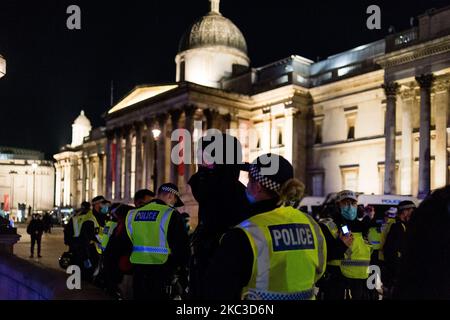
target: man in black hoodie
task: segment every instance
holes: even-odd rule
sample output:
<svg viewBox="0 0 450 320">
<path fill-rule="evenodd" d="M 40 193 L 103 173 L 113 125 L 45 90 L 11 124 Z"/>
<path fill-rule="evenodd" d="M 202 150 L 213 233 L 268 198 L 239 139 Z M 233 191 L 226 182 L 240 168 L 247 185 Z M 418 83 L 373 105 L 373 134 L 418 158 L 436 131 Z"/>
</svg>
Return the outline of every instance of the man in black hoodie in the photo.
<svg viewBox="0 0 450 320">
<path fill-rule="evenodd" d="M 199 205 L 198 217 L 199 223 L 192 237 L 192 256 L 190 264 L 190 299 L 205 299 L 203 278 L 212 258 L 218 247 L 220 239 L 224 233 L 246 219 L 250 211 L 244 185 L 239 181 L 240 169 L 242 162 L 242 150 L 240 142 L 230 135 L 222 134 L 220 135 L 208 135 L 201 140 L 203 160 L 209 156 L 215 159 L 211 162 L 205 161 L 199 166 L 198 172 L 193 175 L 189 181 L 192 193 Z M 213 154 L 209 154 L 213 143 L 216 147 Z"/>
<path fill-rule="evenodd" d="M 31 239 L 31 253 L 30 258 L 34 258 L 34 249 L 36 242 L 37 244 L 37 248 L 38 258 L 41 258 L 41 243 L 42 235 L 44 231 L 44 225 L 40 215 L 38 214 L 33 214 L 32 220 L 31 221 L 27 228 L 27 233 L 30 235 Z"/>
</svg>

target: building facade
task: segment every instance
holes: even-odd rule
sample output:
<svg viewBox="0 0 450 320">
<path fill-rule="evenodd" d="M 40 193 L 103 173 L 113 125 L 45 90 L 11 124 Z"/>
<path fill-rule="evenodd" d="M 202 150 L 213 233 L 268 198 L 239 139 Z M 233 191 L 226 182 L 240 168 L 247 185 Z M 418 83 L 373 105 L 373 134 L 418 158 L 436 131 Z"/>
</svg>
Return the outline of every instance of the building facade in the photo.
<svg viewBox="0 0 450 320">
<path fill-rule="evenodd" d="M 106 139 L 103 127 L 92 130 L 91 123 L 82 110 L 72 125 L 72 143 L 63 147 L 60 153 L 54 156 L 56 161 L 55 166 L 56 173 L 55 186 L 55 205 L 59 207 L 65 207 L 78 206 L 83 201 L 88 201 L 99 194 L 105 194 L 105 175 L 106 177 L 105 154 Z"/>
<path fill-rule="evenodd" d="M 48 211 L 54 208 L 54 193 L 55 189 L 54 180 L 55 171 L 53 162 L 44 160 L 44 154 L 37 151 L 14 148 L 0 147 L 0 194 L 1 210 L 10 213 L 14 220 L 19 221 L 28 218 L 29 210 L 33 212 L 42 211 Z M 20 203 L 23 207 L 19 206 Z"/>
<path fill-rule="evenodd" d="M 296 177 L 306 183 L 308 195 L 320 196 L 346 188 L 365 193 L 384 194 L 425 195 L 429 190 L 446 185 L 448 181 L 450 58 L 450 7 L 430 11 L 418 17 L 418 26 L 411 29 L 315 62 L 297 55 L 257 68 L 251 68 L 245 38 L 236 26 L 220 14 L 219 0 L 211 0 L 211 11 L 194 24 L 182 38 L 176 60 L 176 82 L 162 85 L 138 86 L 107 112 L 105 127 L 96 138 L 90 137 L 75 149 L 57 154 L 57 202 L 75 205 L 97 191 L 116 201 L 131 201 L 135 190 L 169 181 L 180 184 L 187 204 L 186 210 L 195 217 L 195 204 L 190 198 L 186 183 L 196 166 L 192 164 L 174 164 L 171 160 L 172 150 L 180 140 L 171 138 L 173 130 L 184 128 L 191 132 L 190 141 L 196 141 L 208 128 L 227 129 L 242 141 L 245 161 L 251 161 L 261 154 L 271 152 L 281 154 L 293 163 Z M 157 140 L 153 135 L 155 128 L 163 132 Z M 68 197 L 69 187 L 74 198 Z"/>
</svg>

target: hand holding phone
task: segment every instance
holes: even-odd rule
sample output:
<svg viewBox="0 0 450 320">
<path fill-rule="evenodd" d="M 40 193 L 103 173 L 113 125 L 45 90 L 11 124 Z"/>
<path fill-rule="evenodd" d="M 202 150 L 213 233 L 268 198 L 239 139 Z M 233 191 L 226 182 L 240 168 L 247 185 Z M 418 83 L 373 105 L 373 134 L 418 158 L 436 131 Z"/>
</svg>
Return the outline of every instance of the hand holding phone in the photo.
<svg viewBox="0 0 450 320">
<path fill-rule="evenodd" d="M 339 237 L 344 244 L 348 247 L 350 248 L 352 246 L 353 240 L 353 236 L 348 228 L 349 227 L 345 225 L 341 227 L 341 232 L 339 236 Z"/>
<path fill-rule="evenodd" d="M 348 228 L 349 227 L 345 225 L 341 227 L 342 234 L 345 236 L 347 236 L 350 232 Z"/>
</svg>

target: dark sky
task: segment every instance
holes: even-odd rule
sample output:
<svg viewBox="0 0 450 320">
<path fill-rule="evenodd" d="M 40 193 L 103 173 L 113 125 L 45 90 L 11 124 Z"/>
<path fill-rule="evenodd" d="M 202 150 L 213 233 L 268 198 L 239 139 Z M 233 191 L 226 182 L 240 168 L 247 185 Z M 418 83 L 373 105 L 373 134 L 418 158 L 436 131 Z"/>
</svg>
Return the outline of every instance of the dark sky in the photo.
<svg viewBox="0 0 450 320">
<path fill-rule="evenodd" d="M 37 1 L 21 0 L 0 0 L 0 52 L 7 60 L 7 76 L 0 80 L 0 145 L 37 149 L 43 151 L 49 159 L 63 145 L 71 142 L 71 124 L 82 108 L 95 126 L 104 125 L 102 114 L 109 109 L 111 79 L 115 81 L 115 102 L 138 84 L 161 83 L 175 81 L 175 58 L 179 40 L 189 25 L 209 10 L 209 0 L 126 0 L 121 1 L 103 0 L 41 0 Z M 408 28 L 410 17 L 420 14 L 432 7 L 439 8 L 450 4 L 450 0 L 320 1 L 280 0 L 272 1 L 250 0 L 221 0 L 221 12 L 238 26 L 246 38 L 253 67 L 257 67 L 291 55 L 296 54 L 315 60 L 318 56 L 325 57 L 384 37 L 390 25 L 394 25 L 397 31 Z M 82 31 L 69 31 L 66 27 L 66 8 L 72 4 L 80 5 L 82 12 Z M 382 13 L 382 31 L 373 31 L 366 29 L 366 8 L 372 4 L 380 5 Z"/>
</svg>

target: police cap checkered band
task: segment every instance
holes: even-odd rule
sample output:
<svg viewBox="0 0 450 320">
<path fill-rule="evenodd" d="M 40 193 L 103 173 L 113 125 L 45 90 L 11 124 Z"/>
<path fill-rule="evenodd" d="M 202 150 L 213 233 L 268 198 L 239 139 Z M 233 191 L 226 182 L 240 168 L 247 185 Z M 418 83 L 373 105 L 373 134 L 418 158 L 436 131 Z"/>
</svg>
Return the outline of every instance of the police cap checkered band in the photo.
<svg viewBox="0 0 450 320">
<path fill-rule="evenodd" d="M 168 186 L 162 186 L 161 189 L 161 191 L 171 193 L 175 195 L 179 198 L 181 198 L 181 194 L 176 190 Z"/>
<path fill-rule="evenodd" d="M 345 190 L 340 192 L 339 192 L 337 196 L 336 201 L 341 201 L 345 199 L 351 199 L 357 201 L 357 197 L 355 192 L 349 190 Z"/>
<path fill-rule="evenodd" d="M 258 182 L 264 187 L 270 190 L 277 192 L 281 189 L 281 184 L 274 181 L 268 177 L 267 176 L 263 176 L 260 172 L 260 168 L 256 165 L 255 164 L 251 164 L 249 168 L 249 172 L 250 176 Z"/>
</svg>

